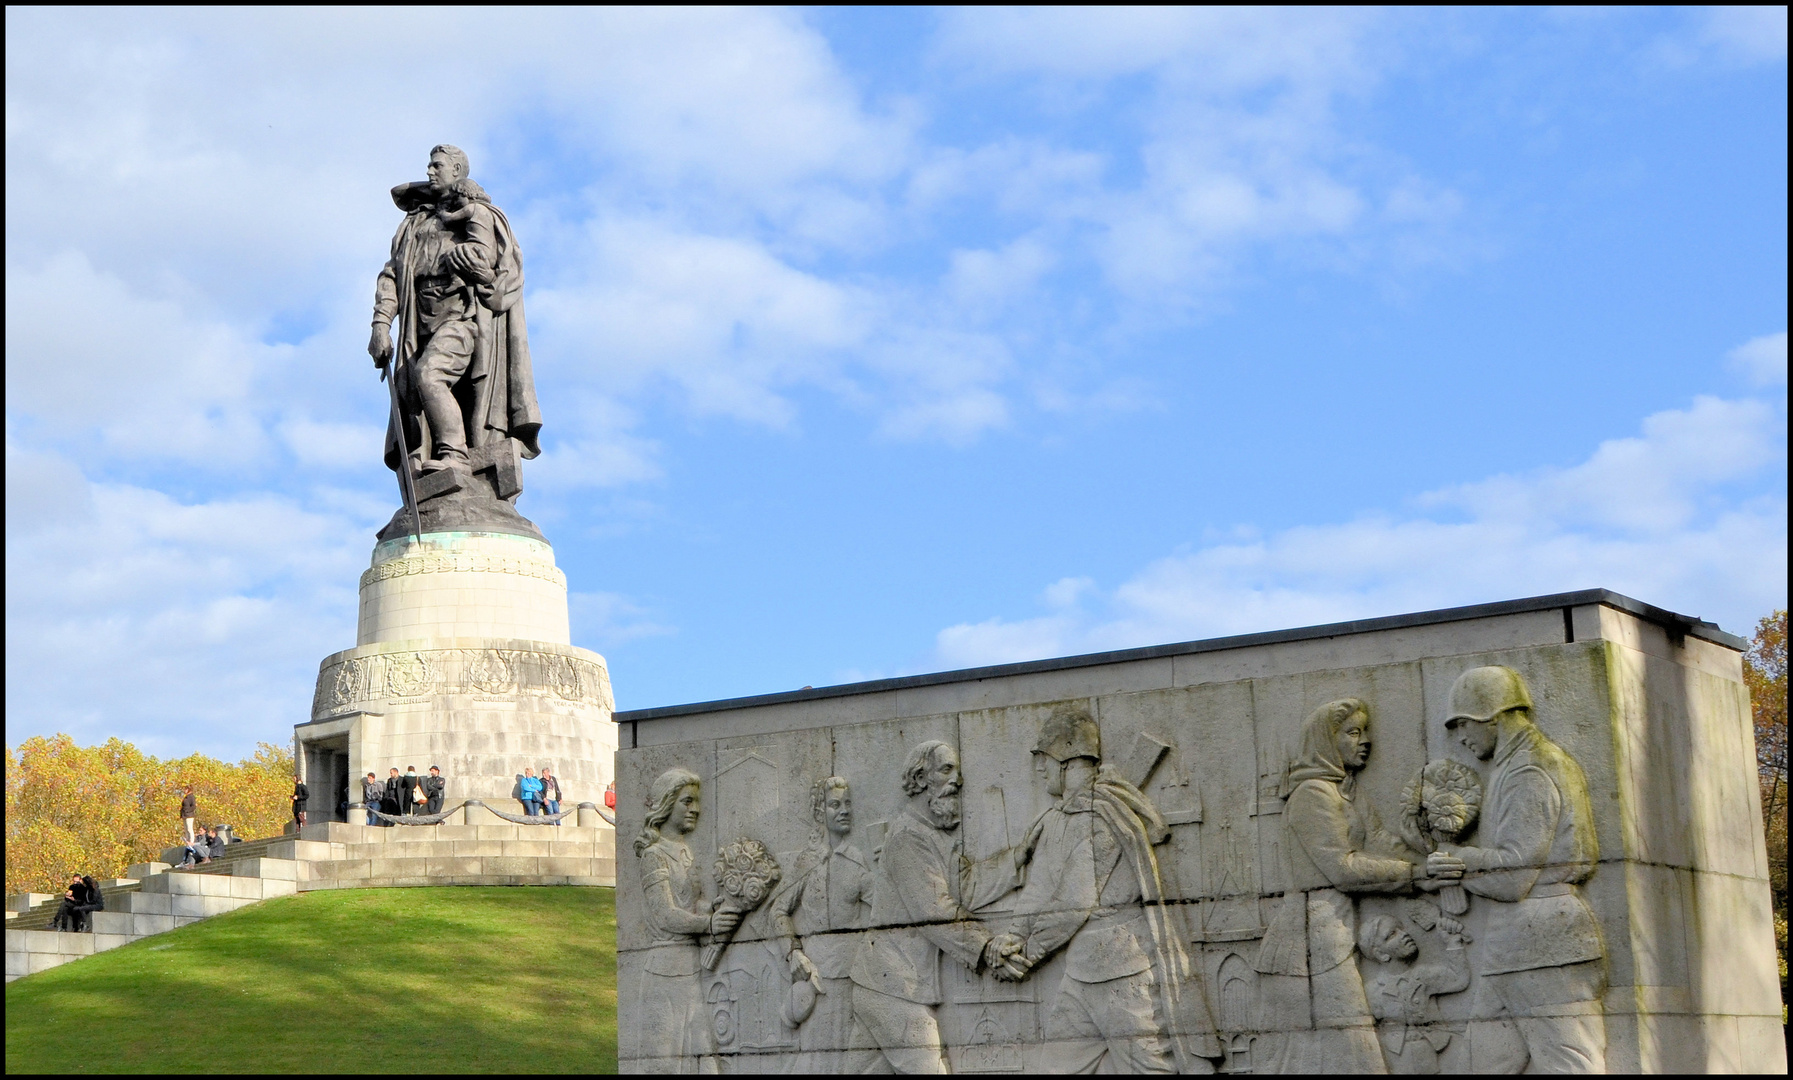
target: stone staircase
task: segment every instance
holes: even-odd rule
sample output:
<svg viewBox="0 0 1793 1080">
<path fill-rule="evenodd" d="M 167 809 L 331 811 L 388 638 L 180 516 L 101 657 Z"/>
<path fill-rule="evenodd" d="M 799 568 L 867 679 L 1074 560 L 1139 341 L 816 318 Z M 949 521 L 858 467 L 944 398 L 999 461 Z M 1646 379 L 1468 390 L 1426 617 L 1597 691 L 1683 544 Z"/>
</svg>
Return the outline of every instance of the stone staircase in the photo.
<svg viewBox="0 0 1793 1080">
<path fill-rule="evenodd" d="M 6 924 L 6 982 L 273 897 L 297 892 L 297 863 L 291 860 L 254 859 L 211 873 L 174 869 L 163 863 L 136 864 L 129 871 L 143 876 L 101 882 L 106 910 L 90 913 L 91 932 L 59 932 L 48 928 L 60 905 L 61 896 L 48 897 L 17 912 L 9 908 Z M 224 866 L 222 861 L 204 867 Z"/>
<path fill-rule="evenodd" d="M 47 929 L 60 904 L 61 895 L 29 894 L 7 898 L 5 980 L 14 979 L 269 898 L 320 889 L 462 885 L 542 885 L 615 887 L 615 831 L 589 803 L 560 827 L 506 823 L 477 803 L 469 803 L 455 820 L 438 825 L 377 827 L 331 822 L 309 825 L 294 834 L 228 845 L 219 857 L 191 868 L 172 866 L 183 850 L 174 846 L 163 853 L 166 861 L 132 865 L 126 878 L 100 882 L 106 910 L 93 913 L 91 933 L 59 932 Z"/>
</svg>

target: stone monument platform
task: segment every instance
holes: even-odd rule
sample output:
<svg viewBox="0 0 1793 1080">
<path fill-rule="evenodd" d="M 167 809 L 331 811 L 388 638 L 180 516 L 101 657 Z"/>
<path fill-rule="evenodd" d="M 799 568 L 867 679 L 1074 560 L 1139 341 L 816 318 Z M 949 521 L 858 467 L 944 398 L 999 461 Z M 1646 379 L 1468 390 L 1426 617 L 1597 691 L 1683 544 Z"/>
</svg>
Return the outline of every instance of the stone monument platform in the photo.
<svg viewBox="0 0 1793 1080">
<path fill-rule="evenodd" d="M 1712 625 L 1600 590 L 1358 622 L 620 713 L 618 915 L 620 1064 L 625 1073 L 721 1067 L 731 1071 L 1785 1072 L 1786 1062 L 1749 702 L 1740 672 L 1744 642 Z"/>
<path fill-rule="evenodd" d="M 566 581 L 547 542 L 519 534 L 488 531 L 427 533 L 380 541 L 361 580 L 357 646 L 325 658 L 320 668 L 310 721 L 295 727 L 295 749 L 311 792 L 311 805 L 329 818 L 345 801 L 360 806 L 362 778 L 370 771 L 383 781 L 391 769 L 442 767 L 445 806 L 476 798 L 522 813 L 516 785 L 525 768 L 552 767 L 570 801 L 597 800 L 612 777 L 616 731 L 610 719 L 613 703 L 604 657 L 570 644 Z"/>
</svg>

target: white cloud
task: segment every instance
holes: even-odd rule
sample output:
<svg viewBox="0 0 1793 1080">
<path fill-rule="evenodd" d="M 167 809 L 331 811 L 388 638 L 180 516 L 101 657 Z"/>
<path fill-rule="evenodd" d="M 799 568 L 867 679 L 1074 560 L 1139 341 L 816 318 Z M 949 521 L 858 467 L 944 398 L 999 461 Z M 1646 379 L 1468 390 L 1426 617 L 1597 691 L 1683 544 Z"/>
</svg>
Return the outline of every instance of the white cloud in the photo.
<svg viewBox="0 0 1793 1080">
<path fill-rule="evenodd" d="M 1786 330 L 1779 333 L 1757 337 L 1731 351 L 1729 357 L 1732 367 L 1742 372 L 1757 386 L 1786 386 L 1788 377 L 1788 336 Z"/>
<path fill-rule="evenodd" d="M 606 592 L 576 592 L 569 595 L 569 611 L 575 641 L 588 645 L 599 651 L 639 638 L 671 635 L 677 632 L 675 627 L 655 620 L 649 610 L 624 595 Z"/>
<path fill-rule="evenodd" d="M 840 353 L 868 337 L 868 292 L 799 269 L 765 239 L 790 249 L 863 251 L 890 230 L 879 189 L 912 154 L 911 119 L 867 112 L 821 36 L 787 11 L 642 11 L 442 13 L 431 33 L 480 43 L 481 59 L 455 72 L 449 113 L 416 87 L 441 83 L 434 53 L 391 48 L 416 30 L 407 14 L 380 11 L 171 13 L 8 12 L 8 176 L 9 220 L 9 416 L 66 433 L 68 416 L 107 416 L 105 451 L 130 461 L 145 454 L 265 465 L 266 425 L 303 464 L 332 466 L 383 412 L 376 387 L 356 384 L 374 273 L 396 218 L 385 191 L 396 180 L 419 175 L 427 146 L 454 140 L 525 228 L 537 328 L 551 346 L 561 325 L 561 389 L 617 397 L 671 380 L 692 410 L 785 425 L 795 416 L 786 391 L 800 384 L 842 385 Z M 571 442 L 607 458 L 610 477 L 655 475 L 639 439 L 621 458 L 603 433 L 565 431 Z M 308 325 L 309 349 L 260 344 L 267 326 Z M 546 139 L 527 154 L 507 153 L 510 141 Z"/>
<path fill-rule="evenodd" d="M 946 667 L 972 666 L 1330 622 L 1594 587 L 1610 588 L 1665 607 L 1714 619 L 1735 632 L 1745 632 L 1763 612 L 1786 603 L 1787 500 L 1783 493 L 1737 494 L 1736 485 L 1759 482 L 1786 467 L 1786 411 L 1770 402 L 1699 397 L 1689 409 L 1664 411 L 1645 419 L 1638 437 L 1608 440 L 1580 465 L 1462 485 L 1421 496 L 1417 504 L 1438 514 L 1370 515 L 1344 524 L 1305 526 L 1218 543 L 1155 561 L 1107 595 L 1082 579 L 1065 579 L 1047 590 L 1048 615 L 1024 619 L 995 618 L 948 627 L 937 634 L 935 657 Z"/>
<path fill-rule="evenodd" d="M 279 349 L 249 342 L 222 322 L 192 317 L 173 301 L 146 299 L 115 276 L 95 270 L 83 253 L 63 252 L 39 267 L 7 265 L 7 411 L 55 421 L 51 436 L 60 441 L 89 441 L 95 428 L 112 454 L 175 459 L 194 464 L 254 456 L 266 451 L 267 440 L 254 413 L 253 377 L 258 363 L 267 364 Z"/>
<path fill-rule="evenodd" d="M 1739 68 L 1768 63 L 1785 62 L 1787 55 L 1788 18 L 1786 6 L 1740 6 L 1717 5 L 1681 10 L 1680 25 L 1672 32 L 1658 35 L 1645 52 L 1646 59 L 1671 69 L 1702 65 L 1724 68 Z"/>
<path fill-rule="evenodd" d="M 1294 77 L 1331 81 L 1355 77 L 1362 72 L 1361 37 L 1377 21 L 1373 14 L 1343 9 L 1293 10 L 1145 7 L 985 7 L 950 9 L 944 17 L 940 53 L 963 64 L 1019 73 L 1103 80 L 1158 69 L 1175 69 L 1178 79 L 1217 88 L 1242 88 Z"/>
<path fill-rule="evenodd" d="M 588 280 L 539 290 L 531 300 L 532 326 L 540 329 L 548 346 L 584 360 L 583 378 L 611 393 L 630 391 L 659 378 L 677 383 L 693 410 L 781 426 L 794 419 L 794 408 L 778 391 L 804 381 L 827 380 L 840 364 L 839 352 L 865 340 L 872 316 L 866 296 L 791 267 L 753 241 L 690 233 L 649 221 L 603 220 L 589 226 L 591 258 Z"/>
<path fill-rule="evenodd" d="M 611 398 L 598 395 L 586 395 L 560 403 L 560 426 L 581 435 L 571 438 L 551 437 L 541 457 L 527 465 L 529 487 L 551 500 L 567 496 L 574 491 L 616 487 L 661 479 L 663 472 L 657 461 L 660 443 L 634 434 L 638 416 Z"/>
<path fill-rule="evenodd" d="M 379 520 L 338 510 L 309 510 L 290 499 L 257 495 L 183 504 L 158 491 L 123 484 L 93 484 L 67 459 L 10 445 L 7 450 L 7 740 L 59 730 L 95 742 L 116 734 L 158 754 L 185 754 L 197 749 L 231 758 L 247 752 L 257 740 L 281 742 L 308 713 L 317 660 L 354 642 L 355 584 Z"/>
<path fill-rule="evenodd" d="M 960 249 L 951 253 L 944 284 L 947 294 L 962 308 L 981 314 L 992 314 L 1001 311 L 1032 290 L 1042 275 L 1052 268 L 1058 258 L 1049 246 L 1035 236 L 1022 236 L 996 249 Z"/>
<path fill-rule="evenodd" d="M 1785 61 L 1787 56 L 1788 34 L 1788 10 L 1785 5 L 1715 6 L 1704 10 L 1704 25 L 1701 30 L 1702 39 L 1728 58 L 1745 63 Z"/>
<path fill-rule="evenodd" d="M 1137 161 L 1127 151 L 1081 152 L 1060 145 L 984 157 L 981 178 L 1006 206 L 1020 205 L 1073 231 L 1057 240 L 1096 260 L 1132 318 L 1161 319 L 1197 304 L 1225 286 L 1236 266 L 1257 248 L 1320 240 L 1361 262 L 1364 250 L 1394 264 L 1435 263 L 1463 208 L 1459 194 L 1386 159 L 1372 146 L 1348 142 L 1335 115 L 1335 102 L 1372 91 L 1402 46 L 1401 28 L 1370 12 L 1199 8 L 956 8 L 944 17 L 939 52 L 941 64 L 972 84 L 1019 80 L 1053 116 L 1108 108 L 1112 81 L 1143 79 L 1150 89 L 1120 115 L 1137 130 Z M 947 190 L 947 172 L 935 172 L 931 190 Z"/>
<path fill-rule="evenodd" d="M 277 430 L 286 445 L 303 467 L 364 470 L 371 463 L 382 459 L 386 429 L 372 424 L 320 421 L 300 416 L 292 416 L 277 423 Z"/>
<path fill-rule="evenodd" d="M 791 12 L 756 9 L 441 12 L 430 33 L 479 43 L 479 60 L 454 72 L 451 110 L 416 88 L 440 82 L 434 53 L 391 48 L 416 30 L 406 12 L 108 12 L 8 10 L 8 203 L 9 207 L 9 284 L 9 341 L 9 357 L 34 369 L 9 380 L 9 415 L 22 421 L 105 414 L 105 453 L 266 467 L 273 447 L 314 468 L 347 465 L 384 410 L 359 363 L 372 275 L 395 220 L 385 189 L 420 170 L 425 146 L 456 141 L 522 228 L 530 259 L 532 328 L 556 390 L 635 408 L 669 385 L 687 410 L 787 428 L 797 419 L 794 391 L 816 386 L 872 414 L 879 435 L 965 442 L 1012 423 L 1037 382 L 1039 315 L 1062 309 L 1051 275 L 1096 261 L 1125 302 L 1146 311 L 1180 310 L 1222 283 L 1252 244 L 1292 238 L 1358 236 L 1382 222 L 1429 229 L 1453 214 L 1455 196 L 1417 176 L 1380 195 L 1337 167 L 1332 99 L 1373 86 L 1384 58 L 1368 47 L 1382 18 L 1353 13 L 1120 10 L 953 11 L 942 22 L 938 63 L 958 76 L 1110 80 L 1144 74 L 1158 90 L 1134 123 L 1144 173 L 1122 184 L 1107 176 L 1120 164 L 1066 136 L 996 137 L 966 148 L 926 143 L 921 97 L 870 106 L 820 34 Z M 996 234 L 921 273 L 879 261 L 969 203 L 996 209 Z M 660 470 L 648 441 L 562 429 L 606 483 L 652 479 Z M 262 344 L 274 326 L 302 326 L 294 346 Z"/>
<path fill-rule="evenodd" d="M 1664 411 L 1644 419 L 1642 436 L 1604 441 L 1588 461 L 1571 468 L 1547 470 L 1528 476 L 1502 476 L 1422 496 L 1421 505 L 1459 506 L 1474 519 L 1530 525 L 1623 530 L 1639 536 L 1680 532 L 1710 509 L 1713 497 L 1729 482 L 1753 475 L 1785 455 L 1785 443 L 1774 436 L 1780 421 L 1772 404 L 1757 400 L 1728 401 L 1700 395 L 1690 409 Z"/>
</svg>

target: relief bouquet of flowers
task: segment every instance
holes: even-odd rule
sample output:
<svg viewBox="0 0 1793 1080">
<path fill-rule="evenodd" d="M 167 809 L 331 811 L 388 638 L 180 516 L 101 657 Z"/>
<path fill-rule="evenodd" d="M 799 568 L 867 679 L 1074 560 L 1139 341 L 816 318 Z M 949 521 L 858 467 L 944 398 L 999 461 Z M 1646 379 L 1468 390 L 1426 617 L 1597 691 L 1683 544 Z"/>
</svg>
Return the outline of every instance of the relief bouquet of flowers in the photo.
<svg viewBox="0 0 1793 1080">
<path fill-rule="evenodd" d="M 1438 850 L 1438 844 L 1457 840 L 1474 824 L 1478 816 L 1483 794 L 1478 775 L 1473 769 L 1455 760 L 1439 759 L 1424 765 L 1403 790 L 1402 834 L 1409 844 L 1427 853 Z M 1441 889 L 1438 897 L 1446 914 L 1460 915 L 1468 909 L 1468 897 L 1461 885 L 1451 884 Z"/>
<path fill-rule="evenodd" d="M 719 850 L 713 869 L 718 891 L 713 908 L 745 917 L 763 904 L 782 875 L 781 869 L 769 851 L 758 841 L 743 837 Z M 713 970 L 733 936 L 732 932 L 724 935 L 710 935 L 703 949 L 702 964 L 705 970 Z"/>
</svg>

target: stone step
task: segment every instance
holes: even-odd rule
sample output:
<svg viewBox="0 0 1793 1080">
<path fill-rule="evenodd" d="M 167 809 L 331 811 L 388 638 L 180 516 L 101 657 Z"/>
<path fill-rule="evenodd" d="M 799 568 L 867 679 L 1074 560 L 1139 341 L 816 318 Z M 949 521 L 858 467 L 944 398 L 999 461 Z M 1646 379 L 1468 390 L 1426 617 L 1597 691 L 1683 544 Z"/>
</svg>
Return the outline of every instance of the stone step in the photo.
<svg viewBox="0 0 1793 1080">
<path fill-rule="evenodd" d="M 338 849 L 343 845 L 285 837 L 229 846 L 224 855 L 192 869 L 203 868 L 204 872 L 219 872 L 216 868 L 256 858 L 318 860 L 330 858 L 334 849 Z"/>
<path fill-rule="evenodd" d="M 423 877 L 358 877 L 338 879 L 318 879 L 306 884 L 307 891 L 338 889 L 395 888 L 450 886 L 562 886 L 614 888 L 616 879 L 613 873 L 589 876 L 565 875 L 502 875 L 484 874 L 469 876 L 442 875 Z"/>
<path fill-rule="evenodd" d="M 367 879 L 402 880 L 409 884 L 427 884 L 434 880 L 444 883 L 469 883 L 480 878 L 504 878 L 504 883 L 547 883 L 546 878 L 579 878 L 580 882 L 613 886 L 615 879 L 615 859 L 590 857 L 436 856 L 432 857 L 386 857 L 340 860 L 314 865 L 306 888 L 341 887 L 344 882 Z"/>
<path fill-rule="evenodd" d="M 147 891 L 159 893 L 225 895 L 229 892 L 228 880 L 235 878 L 266 879 L 288 881 L 297 881 L 304 863 L 289 859 L 254 857 L 184 869 L 178 869 L 147 879 L 141 887 Z"/>
<path fill-rule="evenodd" d="M 502 822 L 479 825 L 445 824 L 430 826 L 398 825 L 387 827 L 350 826 L 332 822 L 331 842 L 344 843 L 379 843 L 479 839 L 549 839 L 567 837 L 614 845 L 615 831 L 608 827 L 581 827 L 570 824 L 557 826 L 520 825 Z"/>
<path fill-rule="evenodd" d="M 223 862 L 259 856 L 271 846 L 282 841 L 284 837 L 274 837 L 255 840 L 243 841 L 225 846 L 222 852 L 209 863 L 200 864 L 208 866 Z M 162 860 L 174 868 L 178 868 L 184 857 L 184 846 L 175 846 L 163 850 Z"/>
<path fill-rule="evenodd" d="M 481 857 L 490 856 L 614 858 L 614 851 L 610 846 L 575 840 L 557 842 L 542 840 L 446 840 L 394 842 L 387 844 L 347 844 L 337 858 L 348 859 L 427 857 Z"/>
</svg>

